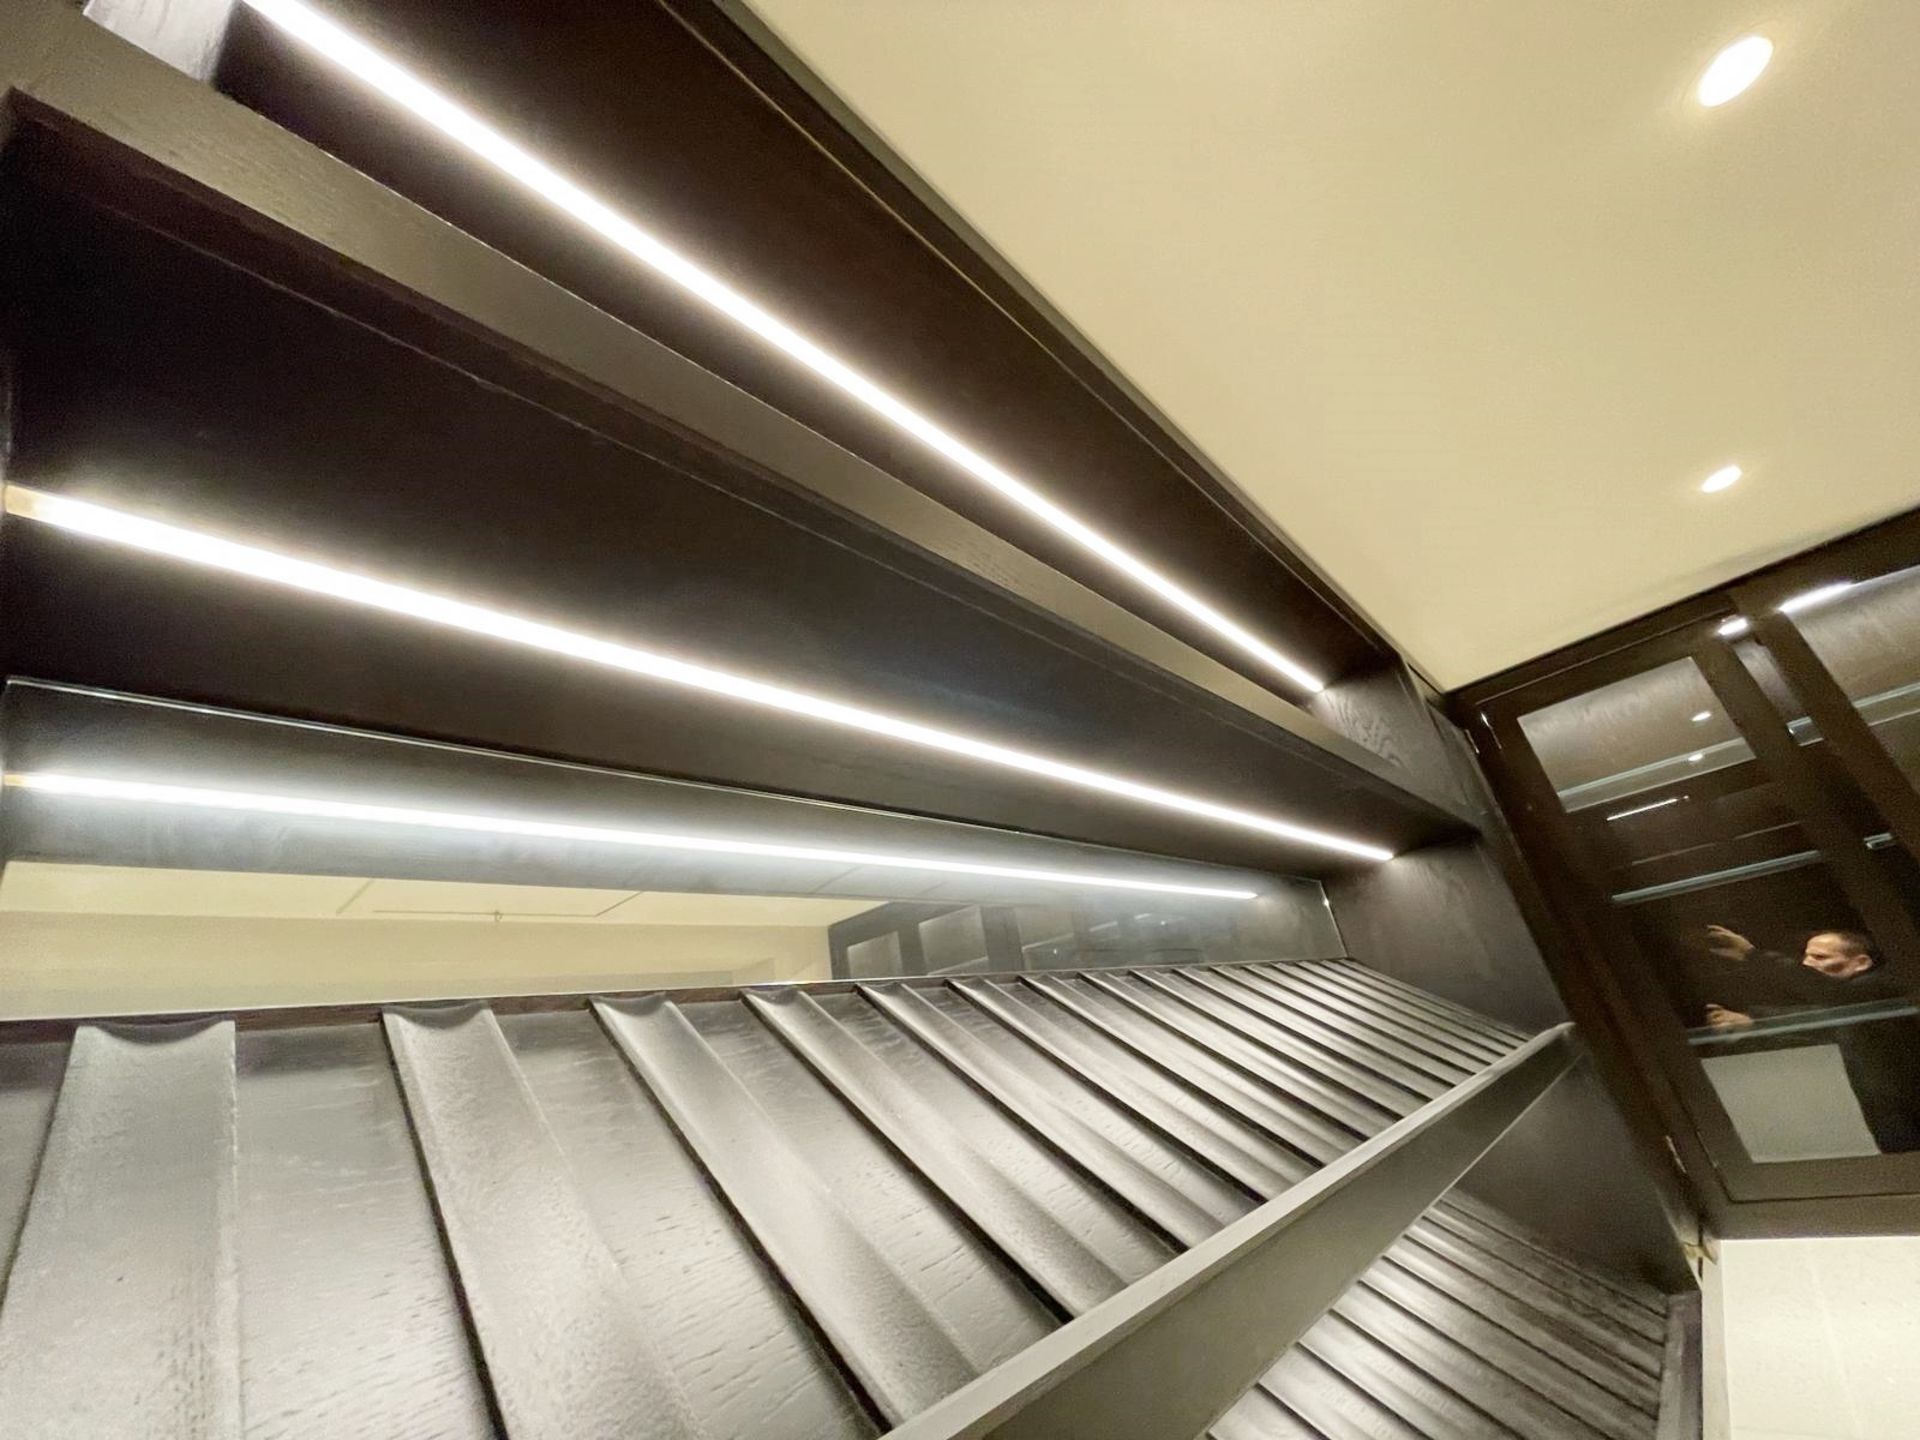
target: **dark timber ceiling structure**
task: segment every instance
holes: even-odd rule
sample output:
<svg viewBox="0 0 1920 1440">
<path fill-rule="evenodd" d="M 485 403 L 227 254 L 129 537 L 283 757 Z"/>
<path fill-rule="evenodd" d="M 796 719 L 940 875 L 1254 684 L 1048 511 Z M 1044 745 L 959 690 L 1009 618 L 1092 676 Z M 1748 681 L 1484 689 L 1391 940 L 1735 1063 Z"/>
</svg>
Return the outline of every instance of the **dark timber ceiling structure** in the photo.
<svg viewBox="0 0 1920 1440">
<path fill-rule="evenodd" d="M 530 1007 L 524 1002 L 24 1030 L 0 1043 L 0 1407 L 12 1434 L 53 1437 L 859 1437 L 895 1427 L 1519 1047 L 1519 1034 L 1343 960 L 623 998 Z M 1653 1440 L 1660 1420 L 1667 1314 L 1659 1294 L 1574 1264 L 1471 1200 L 1437 1205 L 1213 1429 L 1218 1437 L 1420 1437 Z"/>
</svg>

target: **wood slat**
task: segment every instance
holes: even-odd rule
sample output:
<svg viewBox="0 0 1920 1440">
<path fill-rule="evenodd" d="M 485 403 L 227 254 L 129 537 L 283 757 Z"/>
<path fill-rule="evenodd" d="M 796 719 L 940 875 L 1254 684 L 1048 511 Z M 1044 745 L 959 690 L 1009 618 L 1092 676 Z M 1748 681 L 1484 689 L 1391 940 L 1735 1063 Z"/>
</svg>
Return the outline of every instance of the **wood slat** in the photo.
<svg viewBox="0 0 1920 1440">
<path fill-rule="evenodd" d="M 894 1072 L 806 994 L 786 991 L 768 995 L 748 994 L 746 1003 L 777 1033 L 883 1137 L 1070 1317 L 1118 1292 L 1127 1279 L 992 1162 L 970 1137 L 900 1082 Z"/>
<path fill-rule="evenodd" d="M 1307 1067 L 1331 1079 L 1397 1117 L 1410 1113 L 1431 1098 L 1402 1079 L 1384 1074 L 1385 1064 L 1360 1064 L 1319 1039 L 1308 1038 L 1305 1027 L 1280 1024 L 1253 1012 L 1251 1005 L 1222 995 L 1205 983 L 1207 976 L 1163 975 L 1144 969 L 1130 972 L 1131 979 L 1203 1015 L 1263 1051 Z"/>
<path fill-rule="evenodd" d="M 1132 1208 L 1146 1222 L 1178 1245 L 1190 1246 L 1216 1232 L 1221 1222 L 1176 1184 L 1149 1168 L 1112 1138 L 1057 1101 L 917 991 L 906 987 L 862 987 L 862 994 L 893 1021 L 902 1026 L 1034 1134 Z"/>
<path fill-rule="evenodd" d="M 1462 1080 L 1477 1067 L 1451 1055 L 1437 1056 L 1434 1049 L 1407 1035 L 1360 1020 L 1326 1000 L 1307 995 L 1245 967 L 1219 970 L 1203 978 L 1220 993 L 1253 1002 L 1256 1012 L 1274 1018 L 1278 1024 L 1283 1016 L 1311 1022 L 1327 1043 L 1356 1058 L 1379 1054 L 1395 1061 L 1423 1079 L 1425 1087 L 1443 1089 Z"/>
<path fill-rule="evenodd" d="M 67 1057 L 68 1042 L 61 1040 L 0 1043 L 0 1295 L 4 1294 L 5 1282 L 31 1194 Z"/>
<path fill-rule="evenodd" d="M 1161 1078 L 1146 1067 L 1112 1060 L 1037 997 L 1033 991 L 984 982 L 956 983 L 952 988 L 1057 1063 L 1071 1075 L 1210 1168 L 1239 1184 L 1252 1199 L 1268 1198 L 1303 1173 L 1290 1155 L 1212 1104 L 1153 1083 Z"/>
<path fill-rule="evenodd" d="M 697 1419 L 715 1436 L 751 1436 L 753 1440 L 862 1440 L 881 1428 L 778 1275 L 764 1260 L 594 1014 L 584 1010 L 499 1016 L 502 1028 L 601 1233 L 631 1281 L 646 1297 L 659 1352 L 679 1378 Z"/>
<path fill-rule="evenodd" d="M 491 1011 L 463 1006 L 445 1011 L 388 1011 L 385 1026 L 440 1217 L 504 1427 L 513 1440 L 621 1440 L 634 1435 L 689 1440 L 702 1435 L 673 1376 L 663 1366 L 642 1318 L 644 1298 L 636 1295 L 598 1231 Z"/>
<path fill-rule="evenodd" d="M 237 1176 L 241 1305 L 241 1377 L 248 1440 L 356 1440 L 373 1435 L 401 1440 L 486 1440 L 498 1433 L 382 1030 L 367 1023 L 240 1032 L 237 1043 Z"/>
<path fill-rule="evenodd" d="M 1251 1041 L 1207 1015 L 1131 976 L 1090 973 L 1082 977 L 1083 983 L 1191 1042 L 1219 1063 L 1227 1065 L 1287 1102 L 1307 1102 L 1361 1139 L 1377 1132 L 1397 1118 L 1396 1114 L 1322 1074 L 1311 1061 L 1283 1056 Z"/>
<path fill-rule="evenodd" d="M 75 1036 L 0 1315 L 0 1427 L 33 1440 L 92 1440 L 121 1436 L 190 1436 L 200 1440 L 237 1440 L 242 1433 L 234 1221 L 234 1026 L 223 1022 L 197 1026 L 79 1027 Z"/>
<path fill-rule="evenodd" d="M 1385 1010 L 1366 1001 L 1365 995 L 1331 982 L 1326 974 L 1298 964 L 1235 967 L 1231 972 L 1234 978 L 1299 996 L 1302 1003 L 1348 1017 L 1376 1033 L 1393 1036 L 1459 1072 L 1470 1073 L 1489 1061 L 1487 1048 L 1470 1044 L 1433 1021 Z"/>
<path fill-rule="evenodd" d="M 1173 1031 L 1112 996 L 1082 982 L 1051 976 L 1027 976 L 1024 983 L 1158 1071 L 1175 1080 L 1192 1093 L 1222 1105 L 1248 1125 L 1274 1138 L 1312 1167 L 1338 1157 L 1359 1141 L 1358 1133 L 1301 1099 L 1278 1093 L 1227 1064 L 1190 1037 Z"/>
<path fill-rule="evenodd" d="M 617 1044 L 705 1169 L 881 1413 L 893 1424 L 925 1408 L 975 1377 L 959 1340 L 867 1239 L 858 1223 L 677 1008 L 662 998 L 630 1003 L 597 1002 L 594 1008 Z"/>
</svg>

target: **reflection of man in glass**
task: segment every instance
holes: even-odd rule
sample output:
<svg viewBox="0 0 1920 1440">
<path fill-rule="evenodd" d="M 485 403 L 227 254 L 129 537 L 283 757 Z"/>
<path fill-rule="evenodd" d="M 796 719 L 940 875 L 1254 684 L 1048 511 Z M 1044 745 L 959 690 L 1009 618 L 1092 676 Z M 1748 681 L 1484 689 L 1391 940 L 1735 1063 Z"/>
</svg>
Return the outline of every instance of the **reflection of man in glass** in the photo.
<svg viewBox="0 0 1920 1440">
<path fill-rule="evenodd" d="M 1713 1030 L 1732 1033 L 1751 1027 L 1755 1021 L 1877 1001 L 1904 1001 L 1909 998 L 1883 974 L 1872 939 L 1856 931 L 1820 931 L 1807 938 L 1799 957 L 1759 949 L 1749 939 L 1725 927 L 1712 924 L 1707 931 L 1709 948 L 1718 958 L 1739 964 L 1744 971 L 1742 988 L 1754 996 L 1734 1006 L 1709 1001 L 1704 1020 Z M 1864 1117 L 1883 1153 L 1920 1149 L 1920 1031 L 1909 1017 L 1894 1017 L 1843 1026 L 1831 1031 Z"/>
</svg>

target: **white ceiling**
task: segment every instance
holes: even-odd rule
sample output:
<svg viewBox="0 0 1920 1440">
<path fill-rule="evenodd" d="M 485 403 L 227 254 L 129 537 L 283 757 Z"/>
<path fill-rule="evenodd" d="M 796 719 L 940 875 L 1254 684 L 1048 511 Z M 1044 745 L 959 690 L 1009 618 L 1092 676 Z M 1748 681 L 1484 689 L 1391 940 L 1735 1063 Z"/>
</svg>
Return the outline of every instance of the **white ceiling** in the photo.
<svg viewBox="0 0 1920 1440">
<path fill-rule="evenodd" d="M 682 893 L 507 884 L 80 865 L 15 860 L 0 873 L 0 912 L 108 915 L 470 921 L 818 929 L 873 908 L 873 900 Z"/>
<path fill-rule="evenodd" d="M 1509 0 L 1481 5 L 1293 0 L 752 0 L 794 49 L 1225 470 L 1444 687 L 1462 684 L 1920 500 L 1920 3 Z M 1775 40 L 1775 63 L 1752 91 L 1715 111 L 1694 104 L 1690 87 L 1719 47 L 1754 30 Z M 1697 481 L 1731 461 L 1749 477 L 1722 496 L 1698 495 Z M 992 417 L 953 417 L 988 445 Z"/>
</svg>

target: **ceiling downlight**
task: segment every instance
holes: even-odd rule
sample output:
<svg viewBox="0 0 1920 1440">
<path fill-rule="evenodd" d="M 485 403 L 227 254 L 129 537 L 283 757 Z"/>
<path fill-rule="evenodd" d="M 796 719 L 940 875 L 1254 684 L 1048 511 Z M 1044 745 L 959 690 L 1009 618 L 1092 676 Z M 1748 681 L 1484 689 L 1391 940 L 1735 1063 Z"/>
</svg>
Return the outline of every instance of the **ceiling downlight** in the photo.
<svg viewBox="0 0 1920 1440">
<path fill-rule="evenodd" d="M 1763 36 L 1749 35 L 1728 45 L 1718 53 L 1702 74 L 1696 88 L 1696 96 L 1703 107 L 1716 108 L 1740 96 L 1754 84 L 1769 66 L 1774 50 L 1772 42 Z"/>
</svg>

